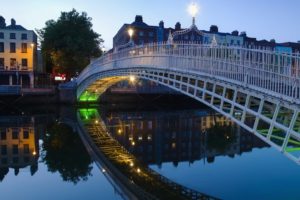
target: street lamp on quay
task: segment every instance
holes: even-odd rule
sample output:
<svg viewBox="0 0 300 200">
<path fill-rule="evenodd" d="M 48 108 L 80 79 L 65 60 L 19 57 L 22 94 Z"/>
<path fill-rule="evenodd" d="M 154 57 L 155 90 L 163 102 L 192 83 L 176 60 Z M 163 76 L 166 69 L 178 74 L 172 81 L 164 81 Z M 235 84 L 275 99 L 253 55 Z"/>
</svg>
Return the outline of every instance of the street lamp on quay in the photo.
<svg viewBox="0 0 300 200">
<path fill-rule="evenodd" d="M 134 30 L 131 28 L 128 29 L 128 34 L 130 38 L 130 41 L 128 42 L 132 42 L 132 40 L 133 42 L 132 37 L 134 33 Z"/>
<path fill-rule="evenodd" d="M 190 15 L 191 15 L 193 19 L 192 24 L 195 25 L 195 18 L 196 16 L 199 12 L 199 6 L 194 2 L 192 2 L 188 7 L 188 11 Z"/>
</svg>

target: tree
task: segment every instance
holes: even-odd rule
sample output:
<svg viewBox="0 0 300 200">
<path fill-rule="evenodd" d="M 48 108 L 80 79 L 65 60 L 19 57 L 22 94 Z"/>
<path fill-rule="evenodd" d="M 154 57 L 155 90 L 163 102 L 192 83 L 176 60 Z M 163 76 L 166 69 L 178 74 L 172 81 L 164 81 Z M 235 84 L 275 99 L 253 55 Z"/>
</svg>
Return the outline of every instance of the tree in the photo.
<svg viewBox="0 0 300 200">
<path fill-rule="evenodd" d="M 70 75 L 74 75 L 75 73 L 80 71 L 89 64 L 91 58 L 101 56 L 102 52 L 101 51 L 100 46 L 103 42 L 101 35 L 93 31 L 92 28 L 91 18 L 87 16 L 86 12 L 79 13 L 74 9 L 69 12 L 61 12 L 61 16 L 59 17 L 57 21 L 52 20 L 46 21 L 46 26 L 42 29 L 38 30 L 39 37 L 41 41 L 41 48 L 47 71 L 50 73 L 54 66 L 60 72 L 66 73 Z"/>
</svg>

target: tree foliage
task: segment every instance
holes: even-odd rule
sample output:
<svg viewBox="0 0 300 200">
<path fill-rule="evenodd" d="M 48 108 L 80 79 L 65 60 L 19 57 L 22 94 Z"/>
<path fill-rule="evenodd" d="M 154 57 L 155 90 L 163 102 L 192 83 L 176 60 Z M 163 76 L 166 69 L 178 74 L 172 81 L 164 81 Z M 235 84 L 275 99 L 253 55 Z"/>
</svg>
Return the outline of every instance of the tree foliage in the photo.
<svg viewBox="0 0 300 200">
<path fill-rule="evenodd" d="M 103 41 L 101 38 L 101 35 L 93 31 L 92 27 L 91 18 L 87 16 L 86 12 L 79 13 L 74 9 L 69 12 L 62 12 L 60 16 L 57 21 L 53 20 L 46 21 L 46 26 L 42 29 L 38 30 L 39 37 L 41 40 L 41 48 L 47 71 L 51 71 L 54 66 L 60 70 L 58 71 L 73 75 L 75 72 L 80 71 L 89 64 L 91 58 L 100 56 L 102 52 L 101 51 L 100 46 Z"/>
</svg>

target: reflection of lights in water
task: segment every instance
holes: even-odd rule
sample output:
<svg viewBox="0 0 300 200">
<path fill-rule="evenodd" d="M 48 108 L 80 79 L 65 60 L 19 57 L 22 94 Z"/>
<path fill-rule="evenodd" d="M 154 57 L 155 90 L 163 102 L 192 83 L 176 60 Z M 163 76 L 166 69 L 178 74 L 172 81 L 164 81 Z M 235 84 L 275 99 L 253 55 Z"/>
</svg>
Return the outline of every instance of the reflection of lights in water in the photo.
<svg viewBox="0 0 300 200">
<path fill-rule="evenodd" d="M 122 132 L 122 130 L 120 129 L 118 129 L 118 134 L 121 134 Z"/>
</svg>

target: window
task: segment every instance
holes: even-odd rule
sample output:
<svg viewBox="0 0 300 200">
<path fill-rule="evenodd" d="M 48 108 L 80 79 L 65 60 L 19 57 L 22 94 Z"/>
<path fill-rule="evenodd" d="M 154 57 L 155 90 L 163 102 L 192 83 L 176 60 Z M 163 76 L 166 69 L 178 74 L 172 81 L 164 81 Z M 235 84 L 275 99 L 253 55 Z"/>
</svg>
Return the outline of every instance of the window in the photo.
<svg viewBox="0 0 300 200">
<path fill-rule="evenodd" d="M 139 34 L 139 36 L 144 36 L 144 32 L 142 31 L 140 31 Z"/>
<path fill-rule="evenodd" d="M 5 145 L 1 145 L 1 155 L 7 155 L 7 146 Z"/>
<path fill-rule="evenodd" d="M 15 53 L 16 51 L 16 43 L 10 43 L 10 53 Z"/>
<path fill-rule="evenodd" d="M 3 68 L 4 68 L 4 58 L 0 58 L 0 69 Z"/>
<path fill-rule="evenodd" d="M 2 158 L 1 161 L 3 165 L 6 165 L 8 163 L 7 158 Z"/>
<path fill-rule="evenodd" d="M 27 34 L 26 33 L 22 33 L 21 38 L 23 40 L 27 40 Z"/>
<path fill-rule="evenodd" d="M 237 44 L 238 45 L 240 45 L 240 41 L 238 39 Z"/>
<path fill-rule="evenodd" d="M 10 33 L 10 39 L 16 39 L 16 33 Z"/>
<path fill-rule="evenodd" d="M 0 39 L 4 39 L 4 33 L 2 32 L 0 32 Z"/>
<path fill-rule="evenodd" d="M 234 40 L 231 40 L 231 45 L 235 44 L 234 43 Z"/>
<path fill-rule="evenodd" d="M 18 164 L 19 160 L 19 158 L 18 157 L 14 157 L 13 160 L 13 164 Z"/>
<path fill-rule="evenodd" d="M 24 144 L 24 154 L 29 154 L 29 144 Z"/>
<path fill-rule="evenodd" d="M 27 43 L 22 43 L 21 46 L 21 52 L 23 53 L 27 53 Z"/>
<path fill-rule="evenodd" d="M 0 52 L 4 52 L 4 43 L 2 42 L 0 42 Z"/>
<path fill-rule="evenodd" d="M 13 145 L 12 152 L 14 154 L 18 154 L 19 152 L 18 145 Z"/>
<path fill-rule="evenodd" d="M 26 156 L 25 158 L 24 156 L 24 161 L 25 163 L 29 163 L 30 160 L 28 156 Z"/>
<path fill-rule="evenodd" d="M 6 140 L 7 137 L 6 132 L 4 129 L 2 132 L 1 130 L 1 140 Z"/>
<path fill-rule="evenodd" d="M 15 68 L 16 68 L 16 63 L 17 65 L 16 60 L 15 58 L 11 58 L 10 61 L 10 67 Z"/>
<path fill-rule="evenodd" d="M 149 37 L 153 37 L 154 35 L 154 33 L 153 32 L 149 32 Z"/>
<path fill-rule="evenodd" d="M 12 132 L 12 139 L 18 139 L 19 133 L 18 129 L 13 129 Z"/>
<path fill-rule="evenodd" d="M 23 59 L 21 60 L 22 64 L 22 68 L 27 68 L 28 66 L 28 60 L 27 59 Z"/>
<path fill-rule="evenodd" d="M 28 139 L 29 137 L 29 131 L 28 130 L 24 130 L 23 133 L 23 139 Z"/>
</svg>

